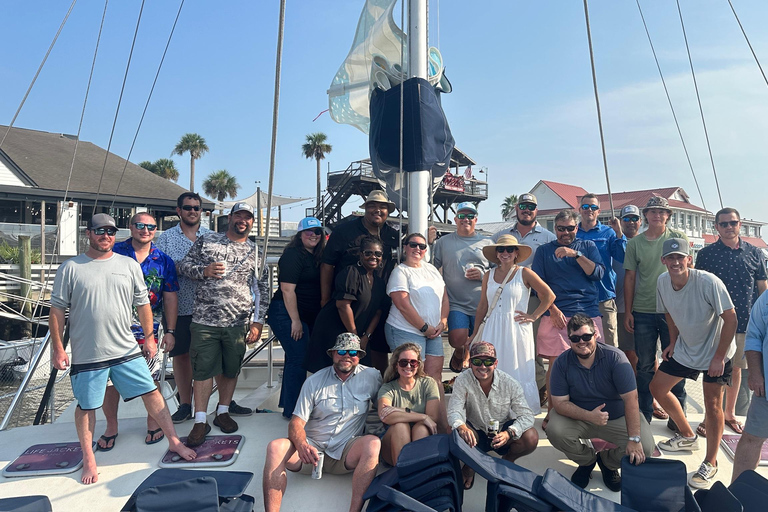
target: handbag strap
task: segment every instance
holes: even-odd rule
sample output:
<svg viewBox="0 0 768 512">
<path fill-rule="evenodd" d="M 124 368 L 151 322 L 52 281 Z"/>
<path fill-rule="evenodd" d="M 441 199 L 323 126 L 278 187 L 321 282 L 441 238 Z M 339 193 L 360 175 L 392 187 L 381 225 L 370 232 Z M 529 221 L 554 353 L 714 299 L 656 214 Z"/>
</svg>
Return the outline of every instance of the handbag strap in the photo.
<svg viewBox="0 0 768 512">
<path fill-rule="evenodd" d="M 486 321 L 495 307 L 499 299 L 504 287 L 513 276 L 519 268 L 519 266 L 513 266 L 507 274 L 497 290 L 496 291 L 491 303 L 490 304 L 482 323 Z M 493 277 L 489 276 L 489 280 Z"/>
</svg>

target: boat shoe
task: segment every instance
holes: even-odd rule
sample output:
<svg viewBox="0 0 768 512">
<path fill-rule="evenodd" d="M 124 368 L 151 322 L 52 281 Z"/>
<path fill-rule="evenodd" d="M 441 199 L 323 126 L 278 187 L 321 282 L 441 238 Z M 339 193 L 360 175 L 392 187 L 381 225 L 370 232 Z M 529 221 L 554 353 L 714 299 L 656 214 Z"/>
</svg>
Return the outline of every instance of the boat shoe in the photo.
<svg viewBox="0 0 768 512">
<path fill-rule="evenodd" d="M 201 423 L 196 422 L 187 438 L 186 446 L 191 447 L 195 447 L 201 445 L 205 440 L 206 436 L 211 430 L 211 426 L 207 422 Z"/>
<path fill-rule="evenodd" d="M 213 421 L 214 425 L 220 428 L 223 433 L 232 433 L 238 430 L 238 424 L 230 417 L 229 413 L 222 413 L 224 414 L 217 415 Z"/>
</svg>

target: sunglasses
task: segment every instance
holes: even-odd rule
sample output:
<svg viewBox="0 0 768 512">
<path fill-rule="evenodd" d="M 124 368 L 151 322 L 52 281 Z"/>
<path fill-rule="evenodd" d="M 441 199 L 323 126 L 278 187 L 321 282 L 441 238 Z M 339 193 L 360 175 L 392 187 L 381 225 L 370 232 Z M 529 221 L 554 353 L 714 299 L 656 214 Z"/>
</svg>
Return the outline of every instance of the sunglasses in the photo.
<svg viewBox="0 0 768 512">
<path fill-rule="evenodd" d="M 570 342 L 575 344 L 576 343 L 580 343 L 578 342 L 582 341 L 586 342 L 589 341 L 594 337 L 595 333 L 585 333 L 587 334 L 577 335 L 570 335 L 569 338 Z"/>
<path fill-rule="evenodd" d="M 340 356 L 348 355 L 351 357 L 357 357 L 358 355 L 358 350 L 338 350 L 337 353 Z"/>
<path fill-rule="evenodd" d="M 151 224 L 138 222 L 133 224 L 133 225 L 136 229 L 140 231 L 146 228 L 149 231 L 155 231 L 157 227 L 157 225 L 155 224 Z"/>
<path fill-rule="evenodd" d="M 472 213 L 459 213 L 458 215 L 457 213 L 457 218 L 461 220 L 464 219 L 473 220 L 476 218 L 476 214 Z"/>
<path fill-rule="evenodd" d="M 537 205 L 533 204 L 519 204 L 518 207 L 521 210 L 526 210 L 533 211 L 537 209 Z"/>
<path fill-rule="evenodd" d="M 301 231 L 303 232 L 301 233 L 312 234 L 319 236 L 323 234 L 324 232 L 322 228 L 316 227 L 318 228 L 312 228 Z"/>
<path fill-rule="evenodd" d="M 413 249 L 417 248 L 423 251 L 427 249 L 427 245 L 414 242 L 408 242 L 407 246 Z"/>
<path fill-rule="evenodd" d="M 639 220 L 639 216 L 625 216 L 621 219 L 625 222 L 638 222 Z"/>
<path fill-rule="evenodd" d="M 576 226 L 575 225 L 572 225 L 568 226 L 556 226 L 556 230 L 559 232 L 566 232 L 564 231 L 573 232 L 576 228 Z"/>
<path fill-rule="evenodd" d="M 739 221 L 726 221 L 722 222 L 718 222 L 718 224 L 721 228 L 734 227 L 739 226 L 737 225 L 741 222 Z"/>
<path fill-rule="evenodd" d="M 472 358 L 470 361 L 473 366 L 482 366 L 489 367 L 493 365 L 496 361 L 496 358 L 492 357 L 489 357 L 485 358 Z"/>
<path fill-rule="evenodd" d="M 115 236 L 117 232 L 117 230 L 113 228 L 107 228 L 101 227 L 103 228 L 97 228 L 92 230 L 92 231 L 95 235 L 100 236 L 106 234 L 111 237 Z"/>
<path fill-rule="evenodd" d="M 406 359 L 400 359 L 397 363 L 399 367 L 404 368 L 405 368 L 409 366 L 412 368 L 418 368 L 420 364 L 420 361 L 413 359 L 410 360 Z"/>
<path fill-rule="evenodd" d="M 589 204 L 582 204 L 581 207 L 582 210 L 589 210 L 596 211 L 600 209 L 600 207 L 599 205 Z"/>
<path fill-rule="evenodd" d="M 507 252 L 508 253 L 513 253 L 517 251 L 517 247 L 513 246 L 498 246 L 500 247 L 496 247 L 496 252 L 499 253 Z"/>
<path fill-rule="evenodd" d="M 365 250 L 363 251 L 362 252 L 363 256 L 369 258 L 371 257 L 382 258 L 383 254 L 383 252 L 381 251 Z"/>
<path fill-rule="evenodd" d="M 187 211 L 196 211 L 196 212 L 201 210 L 201 206 L 183 205 L 181 208 L 182 210 Z"/>
</svg>

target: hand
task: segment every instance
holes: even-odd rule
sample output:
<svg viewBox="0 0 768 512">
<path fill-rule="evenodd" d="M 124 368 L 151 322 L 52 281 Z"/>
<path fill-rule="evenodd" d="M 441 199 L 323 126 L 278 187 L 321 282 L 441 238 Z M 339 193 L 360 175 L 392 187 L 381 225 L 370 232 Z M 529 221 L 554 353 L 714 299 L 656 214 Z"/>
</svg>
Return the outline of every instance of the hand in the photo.
<svg viewBox="0 0 768 512">
<path fill-rule="evenodd" d="M 316 448 L 312 446 L 305 442 L 305 443 L 299 446 L 297 450 L 300 459 L 302 463 L 306 464 L 310 464 L 316 466 L 319 460 Z"/>
<path fill-rule="evenodd" d="M 555 254 L 556 258 L 567 258 L 565 257 L 574 258 L 577 256 L 577 251 L 568 247 L 561 246 L 556 249 Z"/>
<path fill-rule="evenodd" d="M 629 441 L 626 447 L 625 452 L 629 459 L 630 463 L 637 465 L 642 464 L 645 460 L 645 456 L 643 448 L 641 442 L 637 442 Z"/>
<path fill-rule="evenodd" d="M 435 434 L 437 431 L 437 425 L 435 421 L 427 415 L 425 415 L 425 417 L 422 421 L 422 422 L 429 431 L 431 435 Z"/>
<path fill-rule="evenodd" d="M 468 446 L 472 447 L 476 446 L 477 442 L 474 430 L 469 428 L 465 425 L 458 426 L 458 431 L 461 438 L 466 442 Z"/>
<path fill-rule="evenodd" d="M 69 360 L 65 350 L 54 350 L 53 359 L 53 363 L 55 368 L 59 370 L 66 370 L 69 365 Z"/>
<path fill-rule="evenodd" d="M 330 298 L 321 298 L 320 304 L 322 309 L 330 300 Z"/>
<path fill-rule="evenodd" d="M 550 314 L 551 320 L 555 328 L 560 329 L 564 329 L 566 326 L 566 318 L 564 314 L 557 307 L 553 305 L 550 309 Z"/>
<path fill-rule="evenodd" d="M 437 237 L 437 230 L 435 226 L 430 226 L 427 231 L 427 240 L 429 245 L 433 244 Z"/>
<path fill-rule="evenodd" d="M 160 347 L 166 352 L 172 351 L 175 345 L 175 334 L 171 333 L 165 333 L 161 342 Z"/>
<path fill-rule="evenodd" d="M 226 265 L 222 262 L 213 262 L 204 268 L 203 274 L 205 277 L 221 279 L 224 275 L 226 270 Z"/>
<path fill-rule="evenodd" d="M 366 334 L 366 335 L 360 337 L 360 343 L 361 349 L 365 350 L 370 340 L 370 336 Z"/>
<path fill-rule="evenodd" d="M 433 327 L 429 328 L 425 334 L 425 336 L 429 339 L 433 339 L 439 337 L 442 333 L 444 329 L 444 325 L 441 321 L 439 324 Z"/>
<path fill-rule="evenodd" d="M 668 361 L 673 355 L 674 351 L 674 345 L 675 344 L 671 343 L 667 346 L 667 348 L 663 350 L 662 355 L 662 357 L 664 361 Z"/>
<path fill-rule="evenodd" d="M 491 441 L 491 447 L 495 449 L 500 448 L 506 445 L 511 439 L 511 437 L 508 431 L 504 430 L 504 431 L 498 433 Z"/>
<path fill-rule="evenodd" d="M 765 381 L 763 376 L 757 368 L 755 371 L 750 371 L 748 378 L 748 388 L 754 392 L 754 396 L 763 397 L 765 396 Z"/>
<path fill-rule="evenodd" d="M 157 343 L 154 338 L 154 335 L 150 334 L 150 335 L 145 337 L 145 340 L 143 344 L 142 351 L 146 359 L 151 359 L 155 357 L 158 351 L 157 347 Z"/>
<path fill-rule="evenodd" d="M 469 269 L 465 272 L 465 278 L 469 280 L 473 280 L 482 281 L 484 273 L 481 268 L 476 266 Z"/>
<path fill-rule="evenodd" d="M 536 317 L 525 312 L 519 311 L 515 311 L 514 320 L 519 323 L 532 323 L 536 321 Z"/>
<path fill-rule="evenodd" d="M 592 423 L 598 426 L 603 426 L 607 425 L 608 420 L 609 416 L 608 412 L 602 411 L 606 404 L 604 403 L 591 411 Z"/>
<path fill-rule="evenodd" d="M 250 325 L 249 331 L 246 336 L 246 342 L 252 343 L 258 340 L 261 336 L 263 325 L 262 323 L 252 322 Z"/>
<path fill-rule="evenodd" d="M 291 338 L 297 341 L 300 340 L 303 335 L 303 329 L 302 322 L 293 320 L 291 322 Z"/>
<path fill-rule="evenodd" d="M 627 311 L 626 313 L 625 311 L 624 326 L 628 333 L 634 333 L 634 318 L 631 312 Z"/>
<path fill-rule="evenodd" d="M 719 377 L 723 375 L 724 371 L 725 363 L 724 358 L 718 357 L 720 356 L 715 355 L 712 360 L 710 364 L 707 372 L 710 377 Z"/>
<path fill-rule="evenodd" d="M 621 238 L 623 236 L 623 232 L 618 218 L 614 217 L 610 219 L 610 225 L 616 234 L 617 238 Z"/>
</svg>

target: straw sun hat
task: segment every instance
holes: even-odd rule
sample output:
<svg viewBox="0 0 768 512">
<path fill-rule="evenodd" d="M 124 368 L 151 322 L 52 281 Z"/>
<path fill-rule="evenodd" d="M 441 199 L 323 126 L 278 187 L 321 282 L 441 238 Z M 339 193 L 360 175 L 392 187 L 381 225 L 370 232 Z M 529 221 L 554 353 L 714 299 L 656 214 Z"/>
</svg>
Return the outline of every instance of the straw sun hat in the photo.
<svg viewBox="0 0 768 512">
<path fill-rule="evenodd" d="M 499 262 L 496 251 L 496 247 L 505 246 L 505 247 L 514 246 L 518 248 L 518 255 L 516 263 L 521 263 L 530 257 L 532 250 L 530 246 L 518 243 L 518 240 L 514 236 L 507 234 L 499 236 L 497 243 L 483 247 L 483 255 L 491 262 L 498 264 Z"/>
</svg>

